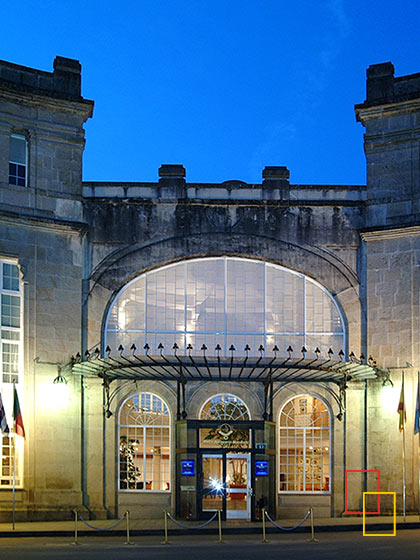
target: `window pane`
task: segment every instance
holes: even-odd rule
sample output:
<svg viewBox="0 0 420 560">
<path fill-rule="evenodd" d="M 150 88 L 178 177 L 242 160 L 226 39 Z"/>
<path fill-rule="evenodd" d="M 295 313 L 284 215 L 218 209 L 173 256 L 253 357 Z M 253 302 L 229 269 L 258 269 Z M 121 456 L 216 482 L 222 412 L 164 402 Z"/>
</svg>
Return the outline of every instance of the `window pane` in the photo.
<svg viewBox="0 0 420 560">
<path fill-rule="evenodd" d="M 256 263 L 251 261 L 231 259 L 227 261 L 227 276 L 226 280 L 227 292 L 226 312 L 227 316 L 227 332 L 259 332 L 263 333 L 265 329 L 264 318 L 264 274 L 265 268 L 263 263 Z"/>
<path fill-rule="evenodd" d="M 169 490 L 169 428 L 157 428 L 151 427 L 146 429 L 146 490 Z"/>
<path fill-rule="evenodd" d="M 304 333 L 304 277 L 276 267 L 271 266 L 267 266 L 267 296 L 266 311 L 267 331 L 271 333 Z"/>
<path fill-rule="evenodd" d="M 19 331 L 14 331 L 6 329 L 2 329 L 1 332 L 1 338 L 5 340 L 12 340 L 19 341 L 20 339 L 20 335 Z"/>
<path fill-rule="evenodd" d="M 120 489 L 131 489 L 136 490 L 143 489 L 144 483 L 144 473 L 143 469 L 144 461 L 144 452 L 143 429 L 138 430 L 131 428 L 121 429 L 120 436 Z"/>
<path fill-rule="evenodd" d="M 10 140 L 10 161 L 16 163 L 23 164 L 21 165 L 26 165 L 26 142 L 25 138 L 12 136 Z"/>
<path fill-rule="evenodd" d="M 18 382 L 18 350 L 19 348 L 17 344 L 2 343 L 2 360 L 3 382 L 9 383 L 14 382 Z"/>
<path fill-rule="evenodd" d="M 7 436 L 1 436 L 1 450 L 2 454 L 0 472 L 0 487 L 7 488 L 11 488 L 13 484 L 13 457 L 11 439 Z M 22 469 L 23 443 L 22 438 L 16 438 L 15 447 L 15 483 L 17 487 L 22 487 Z"/>
<path fill-rule="evenodd" d="M 306 280 L 306 332 L 315 333 L 323 332 L 328 333 L 343 333 L 343 328 L 337 307 L 333 304 L 330 296 L 321 288 L 313 282 Z"/>
<path fill-rule="evenodd" d="M 15 265 L 7 263 L 3 263 L 3 289 L 10 290 L 19 291 L 19 278 L 18 267 Z"/>
<path fill-rule="evenodd" d="M 18 296 L 14 296 L 2 294 L 1 305 L 1 322 L 2 326 L 11 327 L 20 327 L 20 299 Z"/>
<path fill-rule="evenodd" d="M 223 332 L 225 329 L 225 306 L 224 259 L 217 259 L 210 262 L 208 260 L 194 261 L 186 263 L 187 276 L 186 295 L 186 332 Z"/>
</svg>

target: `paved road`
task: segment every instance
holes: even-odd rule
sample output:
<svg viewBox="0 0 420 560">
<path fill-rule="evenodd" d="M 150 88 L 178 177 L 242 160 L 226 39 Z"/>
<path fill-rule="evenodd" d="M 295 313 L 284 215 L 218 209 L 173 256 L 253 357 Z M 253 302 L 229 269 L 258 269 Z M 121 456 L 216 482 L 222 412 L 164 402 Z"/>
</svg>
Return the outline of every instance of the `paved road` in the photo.
<svg viewBox="0 0 420 560">
<path fill-rule="evenodd" d="M 109 537 L 87 537 L 80 539 L 80 545 L 74 547 L 68 538 L 0 538 L 0 560 L 96 560 L 101 557 L 110 560 L 181 560 L 213 560 L 222 556 L 231 560 L 265 560 L 270 557 L 276 560 L 395 560 L 399 558 L 406 560 L 418 560 L 420 556 L 420 530 L 406 530 L 397 532 L 397 537 L 367 537 L 354 533 L 320 533 L 318 543 L 307 543 L 307 534 L 283 535 L 269 535 L 270 543 L 263 545 L 255 535 L 237 537 L 226 536 L 224 545 L 216 543 L 216 536 L 205 536 L 171 537 L 171 545 L 161 545 L 159 537 L 133 537 L 134 545 L 125 547 L 121 538 Z"/>
</svg>

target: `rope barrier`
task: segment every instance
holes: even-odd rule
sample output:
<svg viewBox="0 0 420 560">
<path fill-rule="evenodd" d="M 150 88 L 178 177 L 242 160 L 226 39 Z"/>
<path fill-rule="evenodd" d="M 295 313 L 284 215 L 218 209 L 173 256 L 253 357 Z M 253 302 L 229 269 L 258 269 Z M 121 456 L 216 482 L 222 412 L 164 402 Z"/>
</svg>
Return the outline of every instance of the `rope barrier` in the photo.
<svg viewBox="0 0 420 560">
<path fill-rule="evenodd" d="M 125 519 L 126 515 L 126 513 L 116 522 L 108 527 L 96 527 L 91 524 L 85 520 L 81 514 L 79 512 L 79 517 L 84 524 L 90 528 L 95 530 L 98 531 L 105 531 L 110 530 L 117 526 L 118 525 Z"/>
<path fill-rule="evenodd" d="M 164 519 L 164 540 L 161 544 L 169 544 L 168 535 L 168 518 L 172 520 L 177 525 L 184 529 L 193 529 L 191 530 L 201 529 L 205 527 L 215 520 L 217 515 L 218 521 L 218 535 L 219 537 L 218 542 L 222 544 L 223 542 L 222 538 L 221 517 L 221 513 L 219 509 L 214 515 L 203 523 L 199 525 L 193 526 L 184 525 L 184 524 L 177 520 L 168 512 L 165 510 L 163 511 Z"/>
<path fill-rule="evenodd" d="M 112 529 L 119 525 L 126 518 L 126 540 L 125 544 L 129 545 L 134 544 L 130 541 L 129 518 L 129 513 L 127 510 L 120 519 L 111 525 L 107 527 L 97 527 L 91 524 L 83 518 L 83 516 L 75 510 L 73 511 L 75 518 L 74 540 L 73 544 L 78 545 L 78 518 L 87 526 L 92 529 L 96 531 L 107 531 Z"/>
<path fill-rule="evenodd" d="M 266 510 L 264 510 L 264 512 L 268 520 L 276 527 L 281 530 L 287 531 L 291 531 L 296 529 L 302 525 L 306 520 L 309 516 L 311 514 L 312 508 L 310 508 L 305 516 L 302 521 L 299 522 L 296 526 L 290 527 L 282 527 L 275 523 Z"/>
<path fill-rule="evenodd" d="M 196 526 L 187 526 L 183 524 L 174 518 L 172 516 L 169 512 L 166 512 L 167 516 L 175 523 L 179 526 L 186 529 L 199 529 L 203 528 L 208 525 L 216 518 L 217 514 L 217 512 L 215 512 L 213 516 L 211 518 L 200 525 Z"/>
</svg>

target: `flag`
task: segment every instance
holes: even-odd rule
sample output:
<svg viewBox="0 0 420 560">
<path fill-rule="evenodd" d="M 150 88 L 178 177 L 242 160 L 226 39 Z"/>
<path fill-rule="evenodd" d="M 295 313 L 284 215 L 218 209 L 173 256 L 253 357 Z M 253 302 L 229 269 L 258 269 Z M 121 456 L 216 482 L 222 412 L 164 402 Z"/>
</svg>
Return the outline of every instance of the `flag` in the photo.
<svg viewBox="0 0 420 560">
<path fill-rule="evenodd" d="M 14 430 L 15 434 L 21 436 L 25 439 L 25 432 L 23 422 L 18 396 L 15 384 L 14 387 L 14 393 L 13 408 Z"/>
<path fill-rule="evenodd" d="M 416 400 L 415 416 L 414 423 L 414 434 L 416 434 L 420 432 L 420 374 L 418 374 L 418 382 Z"/>
<path fill-rule="evenodd" d="M 1 432 L 5 435 L 9 434 L 9 428 L 8 426 L 5 412 L 1 396 L 1 393 L 0 395 L 0 428 Z"/>
<path fill-rule="evenodd" d="M 404 424 L 406 421 L 406 413 L 404 395 L 404 378 L 402 381 L 400 398 L 397 411 L 399 415 L 399 430 L 400 432 L 404 430 Z"/>
</svg>

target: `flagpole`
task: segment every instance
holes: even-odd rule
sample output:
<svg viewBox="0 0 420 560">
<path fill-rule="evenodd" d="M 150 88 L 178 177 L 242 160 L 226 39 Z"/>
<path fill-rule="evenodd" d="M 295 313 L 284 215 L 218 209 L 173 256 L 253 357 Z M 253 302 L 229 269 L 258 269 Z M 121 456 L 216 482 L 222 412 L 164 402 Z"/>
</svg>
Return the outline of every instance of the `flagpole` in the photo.
<svg viewBox="0 0 420 560">
<path fill-rule="evenodd" d="M 419 521 L 420 519 L 420 431 L 418 434 L 418 455 L 419 469 L 419 473 L 418 478 L 419 486 L 418 491 L 419 489 L 418 507 Z M 419 399 L 419 405 L 420 403 L 420 371 L 418 371 L 418 382 L 417 389 L 416 402 L 417 404 L 417 399 Z"/>
<path fill-rule="evenodd" d="M 403 472 L 403 517 L 404 523 L 406 520 L 406 472 L 405 449 L 405 417 L 404 415 L 403 420 L 403 441 L 402 450 Z M 402 373 L 402 389 L 404 397 L 404 405 L 403 414 L 405 415 L 405 405 L 404 384 L 404 370 Z"/>
<path fill-rule="evenodd" d="M 13 434 L 15 433 L 11 434 L 12 444 L 12 466 L 13 474 L 12 493 L 12 529 L 15 530 L 15 434 Z"/>
</svg>

